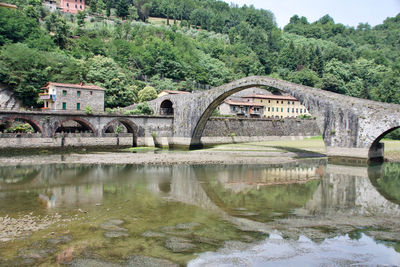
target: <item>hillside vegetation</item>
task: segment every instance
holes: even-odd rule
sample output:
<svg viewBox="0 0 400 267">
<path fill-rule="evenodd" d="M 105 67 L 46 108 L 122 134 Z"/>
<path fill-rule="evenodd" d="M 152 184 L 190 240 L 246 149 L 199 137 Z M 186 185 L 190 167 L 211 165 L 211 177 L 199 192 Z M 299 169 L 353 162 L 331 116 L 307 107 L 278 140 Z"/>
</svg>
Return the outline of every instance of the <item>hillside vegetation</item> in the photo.
<svg viewBox="0 0 400 267">
<path fill-rule="evenodd" d="M 293 16 L 287 26 L 280 30 L 276 25 L 273 14 L 269 11 L 256 9 L 251 6 L 231 6 L 222 1 L 208 0 L 119 0 L 90 0 L 88 12 L 75 15 L 47 12 L 38 0 L 13 1 L 20 7 L 17 11 L 0 7 L 0 82 L 12 89 L 26 106 L 41 106 L 36 93 L 48 81 L 76 83 L 80 82 L 93 83 L 106 88 L 106 108 L 121 107 L 138 102 L 138 91 L 148 85 L 159 91 L 165 89 L 192 90 L 220 85 L 233 80 L 252 75 L 266 75 L 352 96 L 400 104 L 400 14 L 393 18 L 386 19 L 383 24 L 373 27 L 361 23 L 356 29 L 335 23 L 328 14 L 312 24 L 304 17 Z M 151 19 L 159 25 L 147 23 L 149 16 L 161 18 L 166 20 Z"/>
</svg>

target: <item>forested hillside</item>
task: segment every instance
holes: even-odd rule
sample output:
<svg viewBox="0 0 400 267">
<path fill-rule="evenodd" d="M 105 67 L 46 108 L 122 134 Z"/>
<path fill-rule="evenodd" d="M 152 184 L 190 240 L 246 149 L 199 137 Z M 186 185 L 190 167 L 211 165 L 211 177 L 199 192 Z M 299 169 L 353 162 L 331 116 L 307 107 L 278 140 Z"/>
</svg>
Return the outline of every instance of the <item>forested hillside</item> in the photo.
<svg viewBox="0 0 400 267">
<path fill-rule="evenodd" d="M 93 83 L 106 88 L 106 107 L 126 106 L 139 101 L 137 92 L 147 85 L 155 87 L 158 92 L 164 89 L 192 90 L 201 88 L 205 85 L 216 86 L 248 75 L 266 75 L 344 94 L 386 102 L 400 103 L 400 14 L 373 28 L 366 23 L 354 28 L 335 23 L 333 19 L 327 15 L 310 24 L 306 18 L 294 15 L 284 29 L 278 29 L 271 12 L 250 7 L 231 6 L 222 1 L 210 0 L 120 0 L 91 0 L 87 11 L 76 15 L 47 12 L 39 0 L 8 1 L 18 5 L 18 10 L 0 8 L 0 83 L 8 85 L 26 106 L 39 106 L 37 95 L 39 90 L 47 81 Z M 147 22 L 150 16 L 167 18 L 165 25 L 153 25 Z"/>
</svg>

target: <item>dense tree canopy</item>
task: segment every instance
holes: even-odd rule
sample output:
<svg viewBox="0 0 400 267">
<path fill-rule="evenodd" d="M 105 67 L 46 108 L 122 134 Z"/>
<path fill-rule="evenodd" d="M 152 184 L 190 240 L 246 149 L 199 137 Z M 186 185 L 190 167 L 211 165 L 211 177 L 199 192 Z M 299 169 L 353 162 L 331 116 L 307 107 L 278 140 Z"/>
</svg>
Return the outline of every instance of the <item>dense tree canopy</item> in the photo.
<svg viewBox="0 0 400 267">
<path fill-rule="evenodd" d="M 311 23 L 304 17 L 294 15 L 282 30 L 277 27 L 272 12 L 247 6 L 230 5 L 222 1 L 210 0 L 97 0 L 90 1 L 91 22 L 85 20 L 86 12 L 75 15 L 50 13 L 42 8 L 39 1 L 18 0 L 19 10 L 0 9 L 0 82 L 9 86 L 26 106 L 38 106 L 37 92 L 48 81 L 93 83 L 106 88 L 106 107 L 122 107 L 139 101 L 138 92 L 147 85 L 154 87 L 156 92 L 166 89 L 191 90 L 209 88 L 249 75 L 267 75 L 347 95 L 400 104 L 400 15 L 385 20 L 383 24 L 373 27 L 367 24 L 361 24 L 355 28 L 335 23 L 333 18 L 327 15 Z M 160 17 L 169 20 L 163 25 L 152 25 L 148 23 L 149 17 Z M 110 17 L 111 21 L 102 21 L 104 17 Z"/>
</svg>

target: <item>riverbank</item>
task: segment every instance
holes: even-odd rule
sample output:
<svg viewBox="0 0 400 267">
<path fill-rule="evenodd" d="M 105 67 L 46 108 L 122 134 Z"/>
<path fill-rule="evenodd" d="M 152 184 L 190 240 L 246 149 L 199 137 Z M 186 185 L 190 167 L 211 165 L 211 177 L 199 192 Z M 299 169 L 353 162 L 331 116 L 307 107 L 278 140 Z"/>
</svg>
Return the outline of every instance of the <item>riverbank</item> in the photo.
<svg viewBox="0 0 400 267">
<path fill-rule="evenodd" d="M 66 154 L 47 154 L 46 151 L 41 151 L 41 154 L 24 156 L 22 155 L 10 157 L 0 157 L 0 165 L 26 165 L 49 164 L 61 163 L 78 164 L 159 164 L 167 165 L 178 164 L 262 164 L 291 162 L 299 158 L 323 157 L 324 149 L 322 140 L 311 138 L 300 141 L 277 141 L 235 144 L 220 145 L 199 150 L 190 151 L 188 150 L 167 150 L 143 148 L 137 148 L 123 149 L 119 151 L 103 152 L 99 151 L 78 153 L 76 151 Z"/>
<path fill-rule="evenodd" d="M 107 150 L 74 149 L 58 150 L 30 150 L 28 155 L 22 155 L 19 153 L 12 155 L 3 154 L 0 158 L 0 164 L 5 165 L 25 165 L 48 164 L 62 163 L 81 164 L 160 164 L 165 165 L 182 164 L 267 164 L 292 162 L 292 161 L 303 158 L 324 157 L 326 152 L 324 144 L 321 137 L 313 137 L 302 140 L 295 140 L 255 142 L 218 145 L 198 150 L 185 150 L 173 149 L 169 150 L 145 147 L 118 149 L 117 147 Z M 400 141 L 394 140 L 385 140 L 385 160 L 389 162 L 400 162 Z"/>
</svg>

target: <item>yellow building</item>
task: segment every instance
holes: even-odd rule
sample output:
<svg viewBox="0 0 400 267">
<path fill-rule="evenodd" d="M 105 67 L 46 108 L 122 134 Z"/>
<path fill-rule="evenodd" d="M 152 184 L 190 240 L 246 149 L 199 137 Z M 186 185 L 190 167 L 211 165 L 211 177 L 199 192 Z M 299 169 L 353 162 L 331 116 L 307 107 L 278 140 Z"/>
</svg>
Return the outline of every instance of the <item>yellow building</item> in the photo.
<svg viewBox="0 0 400 267">
<path fill-rule="evenodd" d="M 295 98 L 291 96 L 275 95 L 265 95 L 258 94 L 254 95 L 244 96 L 242 98 L 247 100 L 249 102 L 259 103 L 265 106 L 264 113 L 264 117 L 278 118 L 297 117 L 301 115 L 310 115 L 307 109 Z"/>
</svg>

